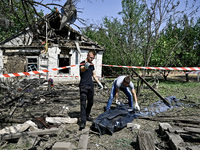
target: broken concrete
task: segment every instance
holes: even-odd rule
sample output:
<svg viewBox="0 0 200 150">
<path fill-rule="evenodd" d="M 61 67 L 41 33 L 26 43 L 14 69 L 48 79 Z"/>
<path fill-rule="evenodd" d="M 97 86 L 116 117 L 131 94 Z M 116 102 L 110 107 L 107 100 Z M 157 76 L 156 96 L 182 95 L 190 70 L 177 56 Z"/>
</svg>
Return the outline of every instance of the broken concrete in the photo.
<svg viewBox="0 0 200 150">
<path fill-rule="evenodd" d="M 82 130 L 82 134 L 83 133 L 80 137 L 78 145 L 78 149 L 84 150 L 88 149 L 87 148 L 89 137 L 89 128 L 85 128 L 87 129 Z"/>
<path fill-rule="evenodd" d="M 73 147 L 74 149 L 74 146 L 69 142 L 57 142 L 53 145 L 52 150 L 72 150 Z"/>
<path fill-rule="evenodd" d="M 164 135 L 165 133 L 165 131 L 167 131 L 173 127 L 168 123 L 159 123 L 159 131 L 161 135 Z"/>
<path fill-rule="evenodd" d="M 167 132 L 165 133 L 167 134 L 170 144 L 170 148 L 173 150 L 177 150 L 182 146 L 180 145 L 184 143 L 184 142 L 182 138 L 181 139 L 180 135 Z"/>
</svg>

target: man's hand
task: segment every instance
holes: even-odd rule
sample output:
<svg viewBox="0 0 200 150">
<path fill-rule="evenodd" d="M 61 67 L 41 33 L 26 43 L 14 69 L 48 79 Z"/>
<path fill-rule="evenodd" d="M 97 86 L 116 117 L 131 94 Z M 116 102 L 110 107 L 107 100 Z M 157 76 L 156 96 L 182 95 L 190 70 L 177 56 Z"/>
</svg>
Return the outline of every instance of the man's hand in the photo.
<svg viewBox="0 0 200 150">
<path fill-rule="evenodd" d="M 101 90 L 103 89 L 103 84 L 102 86 L 101 82 L 98 82 L 99 85 Z"/>
<path fill-rule="evenodd" d="M 137 102 L 135 104 L 135 109 L 139 110 L 140 112 L 140 108 Z"/>
<path fill-rule="evenodd" d="M 85 65 L 84 66 L 86 70 L 89 68 L 90 64 L 89 62 L 85 62 Z"/>
</svg>

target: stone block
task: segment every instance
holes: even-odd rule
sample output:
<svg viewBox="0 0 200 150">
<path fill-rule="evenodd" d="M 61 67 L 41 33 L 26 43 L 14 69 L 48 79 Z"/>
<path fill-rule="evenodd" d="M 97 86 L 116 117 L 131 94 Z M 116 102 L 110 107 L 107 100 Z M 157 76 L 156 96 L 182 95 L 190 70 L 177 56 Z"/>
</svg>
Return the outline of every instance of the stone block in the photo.
<svg viewBox="0 0 200 150">
<path fill-rule="evenodd" d="M 78 147 L 80 149 L 86 150 L 87 148 L 88 141 L 89 135 L 85 134 L 81 135 L 79 140 Z"/>
<path fill-rule="evenodd" d="M 140 129 L 140 125 L 138 124 L 131 123 L 127 123 L 127 128 L 138 129 Z"/>
<path fill-rule="evenodd" d="M 57 142 L 53 145 L 52 150 L 72 150 L 72 144 L 69 142 Z"/>
<path fill-rule="evenodd" d="M 179 150 L 179 148 L 180 148 L 182 143 L 184 143 L 183 139 L 180 137 L 180 135 L 172 133 L 170 133 L 166 131 L 166 133 L 169 139 L 169 143 L 171 150 Z"/>
<path fill-rule="evenodd" d="M 169 123 L 159 123 L 159 133 L 162 135 L 166 134 L 165 133 L 166 130 L 167 132 L 169 128 L 173 128 L 172 127 Z"/>
</svg>

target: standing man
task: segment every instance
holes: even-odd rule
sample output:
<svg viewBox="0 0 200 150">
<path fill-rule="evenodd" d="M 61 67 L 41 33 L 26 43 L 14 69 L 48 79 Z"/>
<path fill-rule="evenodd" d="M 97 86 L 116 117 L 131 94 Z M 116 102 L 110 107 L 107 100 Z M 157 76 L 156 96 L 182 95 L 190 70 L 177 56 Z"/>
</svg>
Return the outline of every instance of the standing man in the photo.
<svg viewBox="0 0 200 150">
<path fill-rule="evenodd" d="M 133 83 L 130 81 L 130 77 L 128 76 L 119 76 L 119 77 L 115 79 L 113 84 L 112 87 L 109 99 L 107 103 L 106 110 L 110 110 L 110 107 L 115 96 L 116 100 L 116 103 L 119 104 L 120 102 L 118 100 L 118 96 L 119 90 L 123 91 L 126 95 L 128 98 L 129 102 L 129 106 L 133 109 L 133 98 L 131 97 L 134 97 L 135 101 L 135 109 L 141 110 L 140 109 L 140 108 L 137 102 L 137 97 L 135 92 Z M 130 87 L 131 91 L 129 89 Z"/>
<path fill-rule="evenodd" d="M 80 67 L 80 76 L 81 78 L 79 86 L 80 90 L 80 100 L 81 108 L 80 106 L 81 112 L 81 119 L 80 130 L 84 129 L 86 124 L 86 120 L 88 121 L 92 121 L 92 118 L 88 115 L 90 115 L 91 109 L 93 105 L 94 88 L 93 83 L 92 77 L 94 78 L 99 85 L 102 90 L 103 88 L 103 87 L 101 83 L 98 79 L 96 75 L 94 66 L 92 63 L 92 62 L 94 59 L 96 54 L 95 51 L 92 50 L 88 52 L 87 57 L 84 61 L 81 62 Z M 87 100 L 87 105 L 86 103 Z"/>
</svg>

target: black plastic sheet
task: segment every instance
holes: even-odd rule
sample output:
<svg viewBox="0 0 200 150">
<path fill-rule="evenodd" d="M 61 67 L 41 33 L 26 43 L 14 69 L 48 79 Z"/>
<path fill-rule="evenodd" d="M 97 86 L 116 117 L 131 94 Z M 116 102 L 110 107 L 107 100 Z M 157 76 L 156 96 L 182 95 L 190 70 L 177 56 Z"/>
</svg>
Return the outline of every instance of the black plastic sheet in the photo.
<svg viewBox="0 0 200 150">
<path fill-rule="evenodd" d="M 119 106 L 112 110 L 107 111 L 97 117 L 93 122 L 92 128 L 98 130 L 100 134 L 101 135 L 105 134 L 108 130 L 109 133 L 113 134 L 113 132 L 119 130 L 123 128 L 128 124 L 126 123 L 132 122 L 134 118 L 134 116 L 128 111 L 129 107 L 128 108 L 125 104 L 124 106 Z"/>
<path fill-rule="evenodd" d="M 107 111 L 100 115 L 94 120 L 92 125 L 92 129 L 97 130 L 100 134 L 101 135 L 105 134 L 108 130 L 112 135 L 114 132 L 123 128 L 128 124 L 126 123 L 132 122 L 134 119 L 135 118 L 142 116 L 153 116 L 157 114 L 161 113 L 174 108 L 183 106 L 183 103 L 180 102 L 180 99 L 178 99 L 174 96 L 171 96 L 164 98 L 169 102 L 170 106 L 166 105 L 162 100 L 160 100 L 152 104 L 146 108 L 145 108 L 140 111 L 132 110 L 134 111 L 129 111 L 130 107 L 129 107 L 126 105 L 117 106 L 115 109 Z"/>
</svg>

